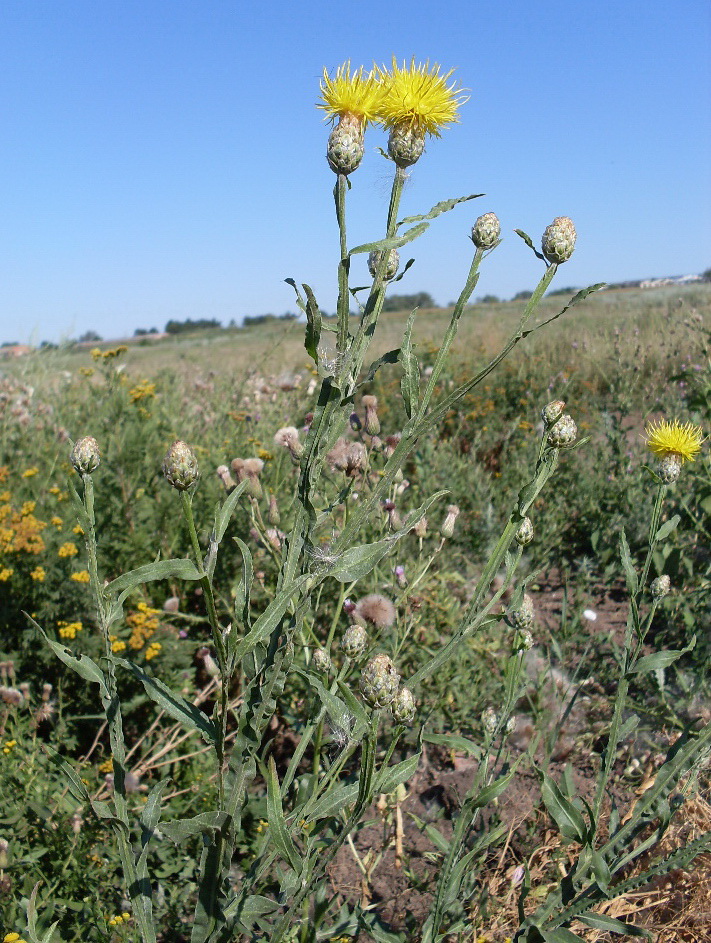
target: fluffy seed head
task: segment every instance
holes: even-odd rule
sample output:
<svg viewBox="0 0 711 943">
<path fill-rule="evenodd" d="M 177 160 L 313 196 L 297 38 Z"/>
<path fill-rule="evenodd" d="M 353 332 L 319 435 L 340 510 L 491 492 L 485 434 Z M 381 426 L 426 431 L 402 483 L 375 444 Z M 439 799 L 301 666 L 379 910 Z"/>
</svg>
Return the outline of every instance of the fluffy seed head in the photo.
<svg viewBox="0 0 711 943">
<path fill-rule="evenodd" d="M 524 517 L 520 523 L 515 535 L 515 539 L 519 546 L 524 546 L 528 544 L 532 541 L 534 534 L 534 529 L 531 521 L 529 517 Z"/>
<path fill-rule="evenodd" d="M 89 474 L 95 470 L 100 464 L 100 452 L 97 440 L 92 436 L 85 436 L 76 441 L 70 455 L 71 462 L 78 474 Z"/>
<path fill-rule="evenodd" d="M 191 449 L 184 441 L 176 440 L 168 450 L 163 461 L 162 470 L 165 478 L 176 490 L 184 491 L 191 487 L 199 479 L 199 472 L 197 460 Z"/>
<path fill-rule="evenodd" d="M 495 213 L 490 212 L 480 216 L 476 221 L 472 231 L 471 237 L 474 244 L 478 249 L 486 250 L 492 248 L 500 238 L 501 228 L 499 220 Z"/>
<path fill-rule="evenodd" d="M 414 697 L 409 688 L 405 687 L 400 687 L 390 707 L 394 719 L 397 723 L 404 724 L 410 724 L 414 718 L 416 713 L 416 705 Z"/>
<path fill-rule="evenodd" d="M 563 415 L 565 408 L 565 402 L 561 400 L 555 400 L 544 406 L 541 412 L 541 416 L 543 421 L 546 426 L 552 426 Z"/>
<path fill-rule="evenodd" d="M 687 423 L 683 424 L 676 420 L 672 422 L 663 419 L 656 422 L 649 422 L 645 430 L 647 447 L 656 457 L 661 459 L 669 455 L 678 456 L 682 464 L 686 461 L 694 462 L 704 440 L 702 427 Z"/>
<path fill-rule="evenodd" d="M 384 274 L 384 279 L 388 281 L 393 279 L 397 273 L 399 265 L 399 254 L 396 249 L 391 249 L 388 254 L 387 262 Z M 371 277 L 375 278 L 380 264 L 384 254 L 376 249 L 368 254 L 368 269 Z"/>
<path fill-rule="evenodd" d="M 569 217 L 557 217 L 545 230 L 542 240 L 542 251 L 547 260 L 552 263 L 563 263 L 570 259 L 574 251 L 576 239 L 576 232 L 573 222 Z"/>
<path fill-rule="evenodd" d="M 662 574 L 653 580 L 649 587 L 653 598 L 660 599 L 667 595 L 670 591 L 671 587 L 670 577 L 666 574 Z"/>
<path fill-rule="evenodd" d="M 368 636 L 366 630 L 360 625 L 356 623 L 349 626 L 344 633 L 341 642 L 341 647 L 346 656 L 353 660 L 358 660 L 365 650 L 368 643 Z"/>
<path fill-rule="evenodd" d="M 398 691 L 400 678 L 392 661 L 386 654 L 379 654 L 370 659 L 362 673 L 360 681 L 360 690 L 365 701 L 372 707 L 377 709 L 388 706 L 393 700 Z"/>
<path fill-rule="evenodd" d="M 369 594 L 358 601 L 355 608 L 354 613 L 357 617 L 379 629 L 390 627 L 396 620 L 396 610 L 392 601 L 382 594 Z"/>
<path fill-rule="evenodd" d="M 534 604 L 532 599 L 528 594 L 524 594 L 519 608 L 513 608 L 508 611 L 508 618 L 512 626 L 519 630 L 526 630 L 530 629 L 534 622 L 535 616 Z"/>
<path fill-rule="evenodd" d="M 577 425 L 570 415 L 564 413 L 551 427 L 548 433 L 548 442 L 550 446 L 558 448 L 572 445 L 575 441 L 577 437 Z"/>
</svg>

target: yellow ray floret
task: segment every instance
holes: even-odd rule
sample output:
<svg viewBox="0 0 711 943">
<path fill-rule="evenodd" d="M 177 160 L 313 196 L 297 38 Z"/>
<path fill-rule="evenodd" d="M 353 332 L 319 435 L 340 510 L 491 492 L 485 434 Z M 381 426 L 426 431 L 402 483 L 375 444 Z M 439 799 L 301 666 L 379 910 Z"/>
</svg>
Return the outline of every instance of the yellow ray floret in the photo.
<svg viewBox="0 0 711 943">
<path fill-rule="evenodd" d="M 469 98 L 455 82 L 447 84 L 454 70 L 441 75 L 439 64 L 416 64 L 414 57 L 408 67 L 404 62 L 401 68 L 393 56 L 392 70 L 378 69 L 384 88 L 383 100 L 380 110 L 380 119 L 386 127 L 391 128 L 404 126 L 417 132 L 439 136 L 440 129 L 458 120 L 458 108 Z"/>
<path fill-rule="evenodd" d="M 325 68 L 321 85 L 321 102 L 316 106 L 326 111 L 326 118 L 332 120 L 342 117 L 347 114 L 356 116 L 365 123 L 377 120 L 383 92 L 378 76 L 373 73 L 364 74 L 363 66 L 351 74 L 351 65 L 349 61 L 339 67 L 332 78 Z"/>
<path fill-rule="evenodd" d="M 663 419 L 656 422 L 650 422 L 645 429 L 647 447 L 658 457 L 662 458 L 669 455 L 677 455 L 683 461 L 694 461 L 695 457 L 699 452 L 704 439 L 702 428 L 689 423 L 683 424 L 676 420 L 672 422 Z"/>
</svg>

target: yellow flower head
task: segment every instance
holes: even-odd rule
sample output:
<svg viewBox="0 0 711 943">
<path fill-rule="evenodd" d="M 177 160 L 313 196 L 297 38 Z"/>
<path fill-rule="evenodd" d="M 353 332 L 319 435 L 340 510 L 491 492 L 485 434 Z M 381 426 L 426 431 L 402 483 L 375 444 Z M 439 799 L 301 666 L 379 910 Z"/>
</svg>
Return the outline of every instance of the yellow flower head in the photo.
<svg viewBox="0 0 711 943">
<path fill-rule="evenodd" d="M 404 62 L 401 68 L 393 56 L 392 71 L 379 67 L 378 72 L 384 88 L 378 117 L 387 128 L 405 127 L 418 133 L 428 133 L 434 136 L 440 136 L 440 129 L 458 120 L 458 109 L 468 98 L 456 82 L 448 83 L 454 69 L 443 75 L 438 64 L 416 64 L 414 57 L 408 67 Z"/>
<path fill-rule="evenodd" d="M 363 66 L 351 74 L 350 60 L 336 69 L 335 76 L 331 77 L 325 68 L 321 85 L 321 102 L 316 106 L 326 111 L 326 120 L 335 120 L 346 115 L 352 115 L 367 123 L 378 119 L 383 90 L 378 78 L 374 73 L 364 74 Z"/>
<path fill-rule="evenodd" d="M 676 420 L 672 422 L 663 419 L 656 422 L 649 422 L 645 430 L 647 447 L 660 459 L 670 455 L 678 456 L 682 463 L 686 461 L 694 461 L 695 457 L 699 452 L 704 439 L 702 428 L 689 423 L 683 424 Z"/>
</svg>

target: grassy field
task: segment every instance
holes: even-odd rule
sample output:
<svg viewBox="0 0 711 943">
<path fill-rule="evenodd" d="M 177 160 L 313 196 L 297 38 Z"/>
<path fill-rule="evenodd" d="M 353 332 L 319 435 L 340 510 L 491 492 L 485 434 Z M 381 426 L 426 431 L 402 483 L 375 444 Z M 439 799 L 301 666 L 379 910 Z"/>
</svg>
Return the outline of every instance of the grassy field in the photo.
<svg viewBox="0 0 711 943">
<path fill-rule="evenodd" d="M 385 364 L 347 405 L 354 415 L 325 460 L 305 567 L 322 581 L 302 609 L 292 600 L 288 660 L 258 728 L 242 711 L 274 668 L 279 634 L 260 677 L 246 656 L 225 681 L 207 603 L 211 593 L 221 625 L 258 624 L 284 587 L 284 566 L 299 518 L 298 456 L 274 439 L 281 428 L 304 431 L 315 420 L 320 379 L 304 348 L 304 324 L 278 321 L 243 330 L 211 331 L 91 350 L 65 347 L 0 362 L 0 708 L 0 909 L 3 929 L 47 942 L 139 939 L 139 919 L 121 881 L 127 865 L 114 848 L 106 803 L 116 797 L 115 775 L 125 776 L 134 850 L 140 837 L 135 825 L 163 780 L 161 823 L 210 814 L 223 785 L 199 725 L 220 716 L 221 692 L 231 705 L 224 730 L 231 745 L 254 740 L 236 844 L 227 869 L 230 887 L 252 886 L 264 909 L 234 931 L 234 939 L 263 939 L 278 902 L 294 893 L 295 860 L 334 854 L 288 939 L 374 939 L 388 943 L 413 939 L 438 904 L 439 875 L 471 853 L 441 916 L 450 939 L 501 942 L 521 931 L 516 899 L 530 882 L 525 912 L 548 906 L 563 874 L 586 868 L 576 819 L 594 806 L 597 848 L 631 815 L 639 849 L 656 827 L 660 839 L 625 862 L 614 848 L 585 886 L 609 920 L 629 917 L 660 932 L 659 941 L 706 939 L 699 917 L 711 898 L 705 858 L 672 854 L 697 840 L 700 853 L 711 854 L 708 755 L 700 746 L 711 719 L 711 553 L 711 470 L 707 447 L 657 505 L 644 424 L 659 416 L 711 427 L 711 284 L 692 287 L 598 292 L 547 326 L 569 298 L 547 297 L 511 355 L 415 441 L 390 480 L 387 461 L 407 423 L 399 365 Z M 414 678 L 417 715 L 411 727 L 384 718 L 379 740 L 356 739 L 361 711 L 342 689 L 366 672 L 340 648 L 349 624 L 367 628 L 370 652 L 388 653 L 404 679 Z M 182 826 L 181 842 L 156 839 L 148 858 L 158 940 L 189 940 L 204 830 Z M 464 312 L 450 360 L 432 390 L 435 406 L 494 356 L 517 326 L 522 304 L 474 304 Z M 538 475 L 546 437 L 540 409 L 562 398 L 585 442 L 561 450 L 555 476 L 529 505 L 535 536 L 514 558 L 496 554 L 524 485 Z M 214 538 L 214 509 L 236 495 L 208 584 L 182 569 L 151 571 L 150 582 L 132 581 L 103 641 L 100 607 L 107 581 L 158 560 L 201 558 Z M 343 790 L 358 782 L 370 748 L 376 765 L 403 764 L 375 790 L 348 839 L 342 836 L 346 802 L 314 825 L 324 781 Z M 103 667 L 115 656 L 127 755 L 119 773 L 93 677 L 73 672 L 81 654 Z M 190 498 L 194 532 L 183 499 L 163 479 L 160 462 L 176 438 L 190 443 L 200 467 L 201 482 Z M 412 337 L 423 392 L 451 317 L 448 309 L 418 311 Z M 102 462 L 92 475 L 95 546 L 70 460 L 71 443 L 83 435 L 97 438 Z M 341 579 L 329 555 L 372 495 L 354 544 L 389 547 L 370 565 L 352 562 Z M 368 359 L 400 347 L 409 312 L 382 314 Z M 203 718 L 153 697 L 144 675 L 169 686 Z M 475 601 L 486 615 L 462 635 L 454 657 L 439 661 Z M 524 590 L 536 607 L 529 646 L 517 621 Z M 574 927 L 579 940 L 612 939 L 603 919 Z M 646 578 L 670 577 L 672 591 L 662 599 L 642 594 Z M 27 924 L 28 902 L 37 885 L 37 937 Z M 627 652 L 640 605 L 645 619 L 633 655 Z M 313 666 L 316 649 L 332 660 L 320 676 Z M 377 429 L 368 421 L 368 396 L 377 397 Z M 663 881 L 674 867 L 678 886 L 673 900 Z M 347 704 L 350 720 L 335 722 L 335 702 Z M 656 866 L 659 873 L 636 885 L 635 875 Z M 426 525 L 408 525 L 426 504 Z M 668 790 L 658 784 L 676 762 Z M 57 753 L 76 769 L 75 783 Z M 647 792 L 657 803 L 641 813 Z"/>
</svg>

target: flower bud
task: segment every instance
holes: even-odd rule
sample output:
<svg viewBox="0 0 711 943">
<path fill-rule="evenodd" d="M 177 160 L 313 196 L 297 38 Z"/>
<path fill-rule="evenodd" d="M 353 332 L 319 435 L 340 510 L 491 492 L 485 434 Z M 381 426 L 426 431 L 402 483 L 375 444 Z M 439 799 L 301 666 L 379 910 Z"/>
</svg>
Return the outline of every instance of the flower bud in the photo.
<svg viewBox="0 0 711 943">
<path fill-rule="evenodd" d="M 353 660 L 358 660 L 365 650 L 368 643 L 368 636 L 364 627 L 356 623 L 349 626 L 344 633 L 341 642 L 341 647 L 346 656 Z"/>
<path fill-rule="evenodd" d="M 669 485 L 675 483 L 678 479 L 680 475 L 682 466 L 682 458 L 677 454 L 671 453 L 662 457 L 657 465 L 657 473 L 663 483 Z"/>
<path fill-rule="evenodd" d="M 190 488 L 199 479 L 199 471 L 196 457 L 188 445 L 183 441 L 177 439 L 168 450 L 163 461 L 162 470 L 165 478 L 176 490 L 184 491 Z"/>
<path fill-rule="evenodd" d="M 362 398 L 362 403 L 365 410 L 365 415 L 364 428 L 366 433 L 371 436 L 377 436 L 380 432 L 380 422 L 377 413 L 377 408 L 378 402 L 376 397 L 371 395 L 364 395 Z"/>
<path fill-rule="evenodd" d="M 216 474 L 220 479 L 226 491 L 230 492 L 235 488 L 236 484 L 230 473 L 229 468 L 225 465 L 220 465 L 216 470 Z"/>
<path fill-rule="evenodd" d="M 519 607 L 508 611 L 508 620 L 513 627 L 519 630 L 528 630 L 533 625 L 535 616 L 534 604 L 532 599 L 528 594 L 524 594 L 521 603 Z"/>
<path fill-rule="evenodd" d="M 472 230 L 471 238 L 476 248 L 484 250 L 493 248 L 500 238 L 501 228 L 499 220 L 495 213 L 490 212 L 478 217 Z"/>
<path fill-rule="evenodd" d="M 526 516 L 521 521 L 515 534 L 515 539 L 518 544 L 523 547 L 532 541 L 534 534 L 534 529 L 530 518 Z"/>
<path fill-rule="evenodd" d="M 569 446 L 573 444 L 577 437 L 577 425 L 570 415 L 564 413 L 550 428 L 547 435 L 549 445 L 556 448 Z"/>
<path fill-rule="evenodd" d="M 0 839 L 0 870 L 4 870 L 8 866 L 9 858 L 8 854 L 9 846 L 9 842 L 5 839 Z"/>
<path fill-rule="evenodd" d="M 397 273 L 399 266 L 399 254 L 396 249 L 391 249 L 388 254 L 387 262 L 383 277 L 385 281 L 389 281 L 393 279 Z M 383 255 L 381 251 L 375 250 L 369 253 L 368 260 L 368 269 L 371 277 L 375 278 Z"/>
<path fill-rule="evenodd" d="M 280 522 L 280 514 L 277 501 L 275 494 L 271 493 L 269 499 L 268 521 L 272 526 L 277 527 Z"/>
<path fill-rule="evenodd" d="M 327 148 L 327 160 L 334 173 L 347 175 L 358 169 L 364 154 L 364 136 L 363 123 L 357 116 L 350 114 L 344 114 L 329 136 Z"/>
<path fill-rule="evenodd" d="M 425 143 L 425 135 L 423 131 L 401 124 L 393 128 L 390 134 L 388 142 L 388 153 L 398 167 L 405 168 L 412 165 L 418 161 L 424 151 Z"/>
<path fill-rule="evenodd" d="M 482 712 L 481 719 L 482 723 L 487 733 L 492 734 L 495 732 L 498 722 L 498 717 L 493 707 L 489 706 Z"/>
<path fill-rule="evenodd" d="M 519 629 L 514 637 L 513 646 L 513 652 L 523 652 L 528 651 L 533 647 L 534 641 L 532 634 L 528 629 Z"/>
<path fill-rule="evenodd" d="M 566 405 L 564 401 L 560 400 L 556 400 L 547 404 L 541 411 L 541 416 L 544 423 L 547 427 L 552 426 L 563 414 Z"/>
<path fill-rule="evenodd" d="M 416 713 L 416 706 L 414 697 L 411 691 L 406 687 L 400 687 L 391 704 L 391 711 L 394 719 L 397 723 L 404 724 L 410 724 L 414 718 Z"/>
<path fill-rule="evenodd" d="M 570 259 L 575 248 L 576 232 L 573 222 L 569 217 L 557 217 L 545 230 L 542 240 L 542 251 L 547 260 L 552 263 L 563 263 Z"/>
<path fill-rule="evenodd" d="M 290 452 L 293 464 L 298 464 L 300 458 L 303 452 L 303 446 L 299 438 L 299 431 L 294 427 L 285 427 L 278 430 L 274 437 L 275 444 L 287 448 Z"/>
<path fill-rule="evenodd" d="M 70 455 L 71 463 L 79 475 L 89 474 L 95 470 L 100 464 L 100 450 L 96 439 L 92 436 L 86 436 L 76 441 Z"/>
<path fill-rule="evenodd" d="M 414 526 L 413 531 L 417 537 L 421 539 L 427 536 L 428 524 L 427 518 L 423 516 L 418 521 Z"/>
<path fill-rule="evenodd" d="M 445 538 L 450 538 L 453 536 L 456 519 L 459 516 L 460 510 L 457 505 L 449 505 L 447 509 L 445 518 L 440 528 L 440 535 Z"/>
<path fill-rule="evenodd" d="M 653 580 L 649 587 L 653 598 L 658 600 L 669 594 L 671 587 L 670 578 L 667 574 L 662 574 Z"/>
<path fill-rule="evenodd" d="M 402 588 L 406 588 L 408 584 L 408 581 L 406 576 L 405 569 L 403 565 L 396 565 L 394 569 L 394 574 L 399 587 Z"/>
<path fill-rule="evenodd" d="M 371 659 L 363 670 L 360 681 L 360 690 L 365 701 L 373 708 L 380 708 L 388 706 L 393 700 L 398 690 L 400 680 L 399 675 L 391 659 L 386 654 L 378 654 Z"/>
<path fill-rule="evenodd" d="M 331 659 L 327 651 L 321 648 L 313 650 L 312 657 L 312 665 L 317 672 L 323 674 L 328 674 L 332 667 Z"/>
</svg>

